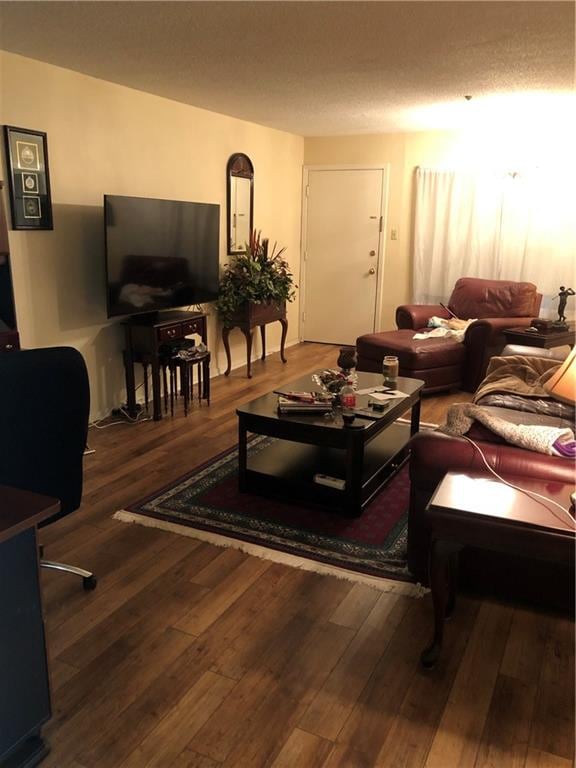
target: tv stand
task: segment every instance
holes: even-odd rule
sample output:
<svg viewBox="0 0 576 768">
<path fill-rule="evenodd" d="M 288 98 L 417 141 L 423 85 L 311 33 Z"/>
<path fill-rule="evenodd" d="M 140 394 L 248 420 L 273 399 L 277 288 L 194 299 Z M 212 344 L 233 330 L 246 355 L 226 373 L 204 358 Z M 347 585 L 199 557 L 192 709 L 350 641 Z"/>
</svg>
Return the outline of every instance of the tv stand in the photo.
<svg viewBox="0 0 576 768">
<path fill-rule="evenodd" d="M 162 419 L 160 346 L 197 334 L 207 347 L 207 318 L 205 313 L 175 310 L 133 316 L 123 321 L 125 336 L 125 349 L 123 354 L 125 370 L 128 414 L 133 418 L 137 416 L 134 364 L 151 365 L 152 385 L 153 420 L 157 421 Z M 209 374 L 209 362 L 204 362 L 203 381 L 207 381 Z"/>
</svg>

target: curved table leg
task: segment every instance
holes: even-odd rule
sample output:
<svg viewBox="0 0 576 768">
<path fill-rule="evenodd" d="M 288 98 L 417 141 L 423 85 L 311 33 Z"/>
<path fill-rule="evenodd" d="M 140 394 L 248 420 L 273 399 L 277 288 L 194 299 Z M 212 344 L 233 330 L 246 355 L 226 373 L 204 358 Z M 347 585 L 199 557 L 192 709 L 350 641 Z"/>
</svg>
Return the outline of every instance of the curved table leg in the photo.
<svg viewBox="0 0 576 768">
<path fill-rule="evenodd" d="M 222 337 L 223 343 L 225 350 L 227 362 L 227 367 L 224 373 L 225 377 L 229 375 L 231 370 L 231 355 L 230 351 L 229 340 L 230 328 L 223 327 L 222 332 Z"/>
<path fill-rule="evenodd" d="M 264 360 L 266 357 L 266 334 L 265 325 L 261 325 L 260 328 L 261 335 L 262 349 L 262 355 L 261 359 Z"/>
<path fill-rule="evenodd" d="M 247 377 L 252 379 L 251 368 L 251 360 L 252 338 L 252 334 L 251 330 L 246 328 L 241 328 L 242 331 L 246 339 L 247 366 Z"/>
<path fill-rule="evenodd" d="M 440 655 L 443 639 L 445 620 L 447 616 L 447 609 L 453 609 L 455 598 L 455 585 L 452 580 L 455 575 L 455 566 L 454 561 L 457 550 L 453 544 L 440 540 L 434 540 L 431 546 L 429 568 L 429 577 L 434 613 L 434 632 L 432 642 L 421 654 L 421 663 L 426 668 L 434 667 Z"/>
<path fill-rule="evenodd" d="M 282 331 L 280 352 L 280 356 L 283 363 L 287 362 L 284 351 L 285 347 L 285 342 L 287 335 L 288 326 L 288 322 L 286 318 L 281 318 L 280 322 L 282 326 Z"/>
</svg>

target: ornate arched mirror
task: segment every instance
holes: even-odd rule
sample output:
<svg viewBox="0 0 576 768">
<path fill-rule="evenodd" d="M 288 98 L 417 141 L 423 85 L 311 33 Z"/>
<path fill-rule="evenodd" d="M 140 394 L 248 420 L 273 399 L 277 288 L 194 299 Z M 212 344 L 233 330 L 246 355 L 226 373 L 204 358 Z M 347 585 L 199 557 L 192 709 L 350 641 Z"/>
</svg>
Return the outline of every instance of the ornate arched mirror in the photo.
<svg viewBox="0 0 576 768">
<path fill-rule="evenodd" d="M 227 232 L 228 254 L 232 254 L 245 252 L 246 246 L 250 239 L 250 234 L 253 228 L 253 193 L 254 171 L 252 163 L 246 154 L 236 153 L 229 158 L 227 165 L 227 206 L 228 210 L 227 223 Z"/>
</svg>

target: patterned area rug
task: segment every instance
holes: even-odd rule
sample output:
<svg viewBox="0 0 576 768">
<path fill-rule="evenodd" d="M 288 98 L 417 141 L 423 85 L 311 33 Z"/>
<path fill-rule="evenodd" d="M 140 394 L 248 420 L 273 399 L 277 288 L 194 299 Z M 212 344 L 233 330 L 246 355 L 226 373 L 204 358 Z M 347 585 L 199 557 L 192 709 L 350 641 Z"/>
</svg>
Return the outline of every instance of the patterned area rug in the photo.
<svg viewBox="0 0 576 768">
<path fill-rule="evenodd" d="M 344 579 L 356 574 L 408 582 L 413 580 L 406 567 L 406 540 L 409 485 L 407 465 L 393 478 L 359 518 L 349 519 L 319 507 L 289 504 L 238 491 L 237 449 L 233 448 L 194 470 L 172 485 L 159 491 L 115 514 L 116 519 L 162 528 L 225 546 L 232 546 L 258 556 L 317 571 L 335 573 Z M 248 452 L 259 452 L 270 443 L 271 438 L 259 436 L 252 439 Z M 277 552 L 297 557 L 290 560 L 278 557 Z M 315 567 L 310 564 L 327 564 L 330 568 Z"/>
</svg>

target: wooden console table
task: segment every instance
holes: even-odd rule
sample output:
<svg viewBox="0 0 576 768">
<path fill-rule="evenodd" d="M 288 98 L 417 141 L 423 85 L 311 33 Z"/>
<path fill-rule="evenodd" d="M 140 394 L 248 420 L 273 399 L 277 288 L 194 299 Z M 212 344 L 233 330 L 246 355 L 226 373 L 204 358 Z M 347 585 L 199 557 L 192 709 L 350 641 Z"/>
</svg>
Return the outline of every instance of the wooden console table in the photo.
<svg viewBox="0 0 576 768">
<path fill-rule="evenodd" d="M 421 660 L 426 669 L 435 665 L 441 651 L 445 618 L 451 614 L 455 603 L 457 558 L 461 549 L 468 546 L 569 565 L 573 563 L 576 526 L 575 520 L 552 504 L 534 498 L 487 475 L 449 472 L 438 486 L 425 512 L 427 525 L 430 531 L 432 541 L 429 565 L 429 574 L 434 610 L 434 633 L 432 642 L 422 653 Z M 558 482 L 510 477 L 510 482 L 522 488 L 542 495 L 568 510 L 573 486 Z"/>
<path fill-rule="evenodd" d="M 41 735 L 41 727 L 51 716 L 50 692 L 40 585 L 36 525 L 59 511 L 60 503 L 56 499 L 0 485 L 0 666 L 0 765 L 12 768 L 30 768 L 38 764 L 49 751 Z"/>
<path fill-rule="evenodd" d="M 251 379 L 251 364 L 252 334 L 255 327 L 260 326 L 262 345 L 262 361 L 266 356 L 266 345 L 265 326 L 278 320 L 282 326 L 280 356 L 283 363 L 287 362 L 284 351 L 288 327 L 285 304 L 278 306 L 274 305 L 249 303 L 243 311 L 236 313 L 229 326 L 224 326 L 222 330 L 222 337 L 227 359 L 227 367 L 225 371 L 227 377 L 231 372 L 231 356 L 229 342 L 229 334 L 234 327 L 238 327 L 244 335 L 246 340 L 247 370 L 247 377 Z"/>
<path fill-rule="evenodd" d="M 136 403 L 134 363 L 150 364 L 152 373 L 153 420 L 157 421 L 162 419 L 162 408 L 160 382 L 160 349 L 162 345 L 180 340 L 190 335 L 199 335 L 207 347 L 207 319 L 205 313 L 182 311 L 162 311 L 154 316 L 135 316 L 123 321 L 125 336 L 124 364 L 125 370 L 128 412 L 132 418 L 136 416 Z M 209 357 L 205 358 L 203 374 L 205 382 L 209 376 Z"/>
</svg>

